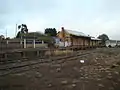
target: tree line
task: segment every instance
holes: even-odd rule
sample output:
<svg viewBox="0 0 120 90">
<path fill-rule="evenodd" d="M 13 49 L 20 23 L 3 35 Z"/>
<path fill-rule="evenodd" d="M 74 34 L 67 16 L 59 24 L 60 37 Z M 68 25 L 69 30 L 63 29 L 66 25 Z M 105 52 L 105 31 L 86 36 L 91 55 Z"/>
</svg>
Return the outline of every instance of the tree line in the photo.
<svg viewBox="0 0 120 90">
<path fill-rule="evenodd" d="M 22 24 L 18 26 L 19 33 L 18 31 L 16 38 L 21 38 L 21 37 L 26 35 L 27 33 L 28 35 L 28 29 L 26 24 Z M 44 32 L 45 35 L 50 36 L 56 36 L 57 34 L 57 30 L 54 28 L 46 28 Z"/>
<path fill-rule="evenodd" d="M 32 37 L 36 36 L 37 38 L 46 39 L 44 40 L 49 40 L 51 36 L 52 37 L 57 36 L 57 30 L 54 28 L 46 28 L 44 31 L 44 35 L 36 32 L 34 33 L 29 33 L 29 32 L 28 28 L 26 24 L 20 24 L 22 25 L 18 25 L 18 30 L 19 30 L 16 36 L 16 38 L 21 38 L 27 36 Z M 98 38 L 102 40 L 102 42 L 100 43 L 105 44 L 106 40 L 110 40 L 109 39 L 108 35 L 104 34 L 102 34 L 97 37 Z M 0 40 L 2 40 L 6 38 L 3 36 L 5 35 L 0 35 Z M 11 39 L 9 37 L 7 38 L 6 39 Z"/>
</svg>

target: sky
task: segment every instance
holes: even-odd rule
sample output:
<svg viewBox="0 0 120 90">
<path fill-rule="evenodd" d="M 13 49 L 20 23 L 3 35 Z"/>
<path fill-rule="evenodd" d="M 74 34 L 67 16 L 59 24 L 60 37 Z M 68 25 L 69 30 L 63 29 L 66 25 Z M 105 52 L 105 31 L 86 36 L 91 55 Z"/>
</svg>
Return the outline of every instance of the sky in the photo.
<svg viewBox="0 0 120 90">
<path fill-rule="evenodd" d="M 21 24 L 25 24 L 27 25 L 30 32 L 38 31 L 43 32 L 45 28 L 56 28 L 58 32 L 59 30 L 60 32 L 61 27 L 63 27 L 66 29 L 68 29 L 82 32 L 88 35 L 90 35 L 96 37 L 104 33 L 108 35 L 110 39 L 115 39 L 120 40 L 120 32 L 119 34 L 120 28 L 120 0 L 0 0 L 0 34 L 6 35 L 6 30 L 7 32 L 7 36 L 11 37 L 15 37 L 16 31 L 16 23 L 17 25 Z"/>
</svg>

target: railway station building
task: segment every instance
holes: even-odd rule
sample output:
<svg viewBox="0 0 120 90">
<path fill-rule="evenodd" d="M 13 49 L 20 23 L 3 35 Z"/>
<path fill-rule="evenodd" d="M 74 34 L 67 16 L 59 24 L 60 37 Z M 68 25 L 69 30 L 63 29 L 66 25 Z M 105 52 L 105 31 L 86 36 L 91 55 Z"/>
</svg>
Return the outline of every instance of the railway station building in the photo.
<svg viewBox="0 0 120 90">
<path fill-rule="evenodd" d="M 60 42 L 65 43 L 63 44 L 65 47 L 70 46 L 80 48 L 82 48 L 84 46 L 85 47 L 89 47 L 90 46 L 90 42 L 91 38 L 90 36 L 84 34 L 84 33 L 76 31 L 66 29 L 63 27 L 62 27 L 60 32 L 59 32 L 57 36 L 60 38 Z"/>
</svg>

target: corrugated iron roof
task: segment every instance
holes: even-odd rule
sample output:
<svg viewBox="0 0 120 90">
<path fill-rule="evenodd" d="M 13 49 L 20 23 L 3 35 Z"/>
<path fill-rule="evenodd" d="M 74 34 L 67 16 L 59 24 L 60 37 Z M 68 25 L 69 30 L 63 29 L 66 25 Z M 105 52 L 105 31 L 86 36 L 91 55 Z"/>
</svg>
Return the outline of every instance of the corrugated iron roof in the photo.
<svg viewBox="0 0 120 90">
<path fill-rule="evenodd" d="M 120 40 L 108 40 L 105 42 L 120 42 Z"/>
<path fill-rule="evenodd" d="M 86 37 L 91 37 L 87 35 L 82 32 L 70 30 L 67 30 L 65 29 L 66 32 L 73 35 Z"/>
<path fill-rule="evenodd" d="M 97 38 L 92 37 L 91 36 L 91 40 L 102 40 Z"/>
</svg>

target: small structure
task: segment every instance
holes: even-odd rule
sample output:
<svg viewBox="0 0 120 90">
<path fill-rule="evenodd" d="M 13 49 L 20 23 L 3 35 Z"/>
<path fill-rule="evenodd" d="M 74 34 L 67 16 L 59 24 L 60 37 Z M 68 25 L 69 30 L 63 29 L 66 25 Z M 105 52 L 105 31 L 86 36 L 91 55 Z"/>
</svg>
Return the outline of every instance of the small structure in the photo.
<svg viewBox="0 0 120 90">
<path fill-rule="evenodd" d="M 119 46 L 120 48 L 120 40 L 118 41 L 117 42 L 117 46 Z"/>
<path fill-rule="evenodd" d="M 109 47 L 113 47 L 120 46 L 120 40 L 107 40 L 106 42 L 106 46 Z"/>
<path fill-rule="evenodd" d="M 84 33 L 76 31 L 68 30 L 69 29 L 64 29 L 64 27 L 62 27 L 60 32 L 58 34 L 59 39 L 60 37 L 60 42 L 64 43 L 64 45 L 63 43 L 64 47 L 68 47 L 72 46 L 73 47 L 82 48 L 84 46 L 85 47 L 89 47 L 91 37 L 84 34 Z"/>
</svg>

